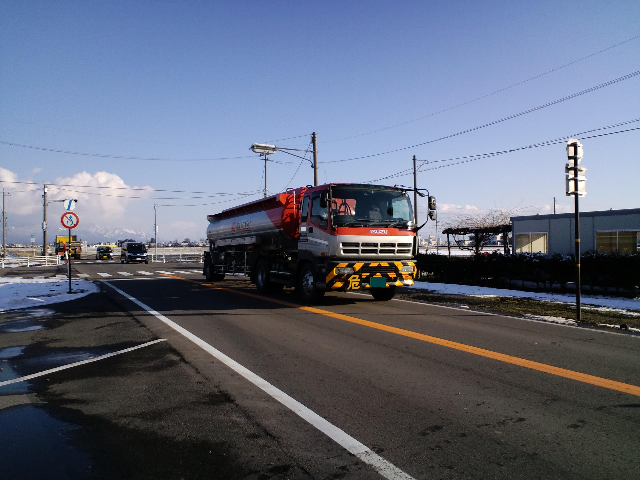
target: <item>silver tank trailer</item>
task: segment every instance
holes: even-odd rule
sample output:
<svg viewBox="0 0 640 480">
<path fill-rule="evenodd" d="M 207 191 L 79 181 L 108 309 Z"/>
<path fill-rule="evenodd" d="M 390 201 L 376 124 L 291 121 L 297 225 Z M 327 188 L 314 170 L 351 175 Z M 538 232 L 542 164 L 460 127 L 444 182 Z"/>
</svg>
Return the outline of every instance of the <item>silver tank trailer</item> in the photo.
<svg viewBox="0 0 640 480">
<path fill-rule="evenodd" d="M 210 223 L 207 228 L 207 238 L 210 242 L 214 242 L 218 240 L 274 233 L 282 231 L 282 223 L 279 218 L 272 220 L 267 213 L 263 210 L 226 218 L 216 219 L 214 215 L 208 217 Z"/>
</svg>

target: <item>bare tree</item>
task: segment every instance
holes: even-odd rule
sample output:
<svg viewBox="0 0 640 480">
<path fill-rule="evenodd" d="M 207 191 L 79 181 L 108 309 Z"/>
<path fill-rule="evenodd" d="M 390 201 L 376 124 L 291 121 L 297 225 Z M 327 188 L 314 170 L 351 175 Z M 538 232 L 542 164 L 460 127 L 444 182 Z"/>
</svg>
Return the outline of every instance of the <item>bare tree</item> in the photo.
<svg viewBox="0 0 640 480">
<path fill-rule="evenodd" d="M 480 253 L 485 246 L 489 245 L 495 236 L 499 234 L 503 235 L 506 243 L 507 231 L 510 231 L 510 217 L 513 216 L 517 209 L 508 210 L 500 209 L 492 209 L 485 213 L 477 214 L 465 214 L 455 215 L 444 224 L 445 228 L 443 233 L 452 235 L 455 243 L 462 249 L 469 250 L 474 250 L 476 254 Z M 470 236 L 471 244 L 466 245 L 464 241 L 466 236 Z M 505 242 L 505 251 L 507 250 Z"/>
</svg>

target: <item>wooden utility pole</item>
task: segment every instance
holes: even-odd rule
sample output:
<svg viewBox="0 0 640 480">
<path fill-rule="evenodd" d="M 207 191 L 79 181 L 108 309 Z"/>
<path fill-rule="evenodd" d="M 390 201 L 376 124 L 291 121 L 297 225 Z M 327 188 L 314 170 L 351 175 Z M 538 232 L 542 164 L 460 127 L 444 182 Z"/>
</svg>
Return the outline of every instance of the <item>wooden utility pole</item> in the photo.
<svg viewBox="0 0 640 480">
<path fill-rule="evenodd" d="M 313 131 L 312 135 L 313 157 L 314 179 L 314 186 L 318 186 L 318 163 L 317 140 L 317 133 Z"/>
</svg>

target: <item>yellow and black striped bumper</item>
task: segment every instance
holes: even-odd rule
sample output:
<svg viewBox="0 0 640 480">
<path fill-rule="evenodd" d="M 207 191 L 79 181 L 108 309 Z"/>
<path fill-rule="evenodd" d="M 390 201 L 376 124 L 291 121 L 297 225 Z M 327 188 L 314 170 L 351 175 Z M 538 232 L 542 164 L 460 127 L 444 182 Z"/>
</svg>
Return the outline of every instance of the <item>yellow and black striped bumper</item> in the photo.
<svg viewBox="0 0 640 480">
<path fill-rule="evenodd" d="M 377 262 L 343 262 L 330 265 L 331 268 L 326 277 L 326 286 L 327 290 L 360 290 L 374 288 L 387 288 L 391 286 L 409 286 L 414 284 L 414 277 L 416 273 L 415 261 L 405 261 Z"/>
</svg>

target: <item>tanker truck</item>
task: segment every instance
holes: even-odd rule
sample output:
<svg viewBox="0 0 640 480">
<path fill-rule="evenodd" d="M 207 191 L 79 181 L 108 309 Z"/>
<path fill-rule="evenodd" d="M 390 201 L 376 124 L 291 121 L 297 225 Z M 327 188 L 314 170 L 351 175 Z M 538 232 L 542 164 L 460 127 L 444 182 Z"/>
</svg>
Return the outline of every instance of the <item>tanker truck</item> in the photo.
<svg viewBox="0 0 640 480">
<path fill-rule="evenodd" d="M 320 300 L 326 291 L 338 291 L 369 292 L 376 300 L 387 301 L 394 297 L 397 287 L 413 285 L 416 271 L 413 255 L 413 247 L 416 234 L 411 203 L 407 190 L 395 187 L 357 184 L 328 184 L 319 186 L 293 189 L 208 216 L 207 237 L 210 249 L 204 253 L 203 273 L 207 281 L 221 281 L 228 273 L 245 273 L 262 293 L 276 292 L 285 287 L 295 287 L 305 304 Z"/>
</svg>

